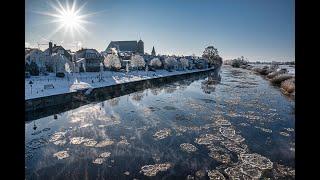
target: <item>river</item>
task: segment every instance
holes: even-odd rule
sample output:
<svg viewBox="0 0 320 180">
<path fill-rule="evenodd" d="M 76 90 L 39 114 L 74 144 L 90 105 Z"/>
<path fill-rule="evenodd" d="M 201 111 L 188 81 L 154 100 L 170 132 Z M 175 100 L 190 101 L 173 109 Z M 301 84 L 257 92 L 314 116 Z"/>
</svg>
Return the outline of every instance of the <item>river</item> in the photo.
<svg viewBox="0 0 320 180">
<path fill-rule="evenodd" d="M 25 171 L 26 179 L 146 179 L 150 177 L 157 179 L 209 179 L 208 175 L 248 179 L 264 177 L 269 178 L 294 178 L 295 160 L 295 135 L 294 128 L 295 120 L 294 111 L 295 101 L 281 93 L 278 87 L 272 86 L 269 82 L 247 70 L 232 68 L 224 65 L 221 70 L 221 83 L 210 83 L 206 77 L 199 80 L 183 80 L 160 87 L 153 88 L 97 103 L 92 103 L 66 112 L 25 123 L 25 157 L 26 166 Z"/>
</svg>

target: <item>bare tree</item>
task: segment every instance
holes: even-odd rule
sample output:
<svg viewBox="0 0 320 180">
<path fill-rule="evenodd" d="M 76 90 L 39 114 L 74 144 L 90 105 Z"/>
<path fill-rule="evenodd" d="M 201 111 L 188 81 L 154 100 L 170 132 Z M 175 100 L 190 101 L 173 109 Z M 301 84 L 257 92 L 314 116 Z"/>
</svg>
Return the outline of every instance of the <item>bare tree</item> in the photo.
<svg viewBox="0 0 320 180">
<path fill-rule="evenodd" d="M 218 51 L 214 46 L 208 46 L 203 53 L 202 57 L 208 61 L 209 67 L 214 66 L 221 66 L 222 64 L 222 58 L 219 56 Z"/>
</svg>

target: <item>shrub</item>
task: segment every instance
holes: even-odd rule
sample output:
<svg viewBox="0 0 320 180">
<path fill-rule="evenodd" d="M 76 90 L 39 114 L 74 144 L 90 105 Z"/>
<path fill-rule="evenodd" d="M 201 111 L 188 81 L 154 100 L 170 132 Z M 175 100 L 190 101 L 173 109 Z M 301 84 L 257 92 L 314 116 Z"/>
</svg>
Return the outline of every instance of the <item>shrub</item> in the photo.
<svg viewBox="0 0 320 180">
<path fill-rule="evenodd" d="M 282 82 L 281 81 L 281 86 L 280 86 L 283 91 L 285 91 L 285 93 L 289 93 L 290 94 L 294 92 L 295 90 L 295 79 L 294 77 L 289 79 L 288 79 Z"/>
<path fill-rule="evenodd" d="M 117 70 L 121 69 L 121 62 L 119 58 L 116 54 L 107 54 L 109 55 L 105 56 L 104 61 L 104 65 L 108 68 L 113 70 Z"/>
<path fill-rule="evenodd" d="M 176 59 L 172 57 L 169 57 L 165 59 L 164 62 L 165 69 L 170 70 L 172 70 L 176 68 L 177 64 L 177 60 Z"/>
<path fill-rule="evenodd" d="M 139 55 L 133 55 L 131 58 L 131 65 L 133 68 L 142 69 L 144 66 L 145 68 L 145 62 L 143 57 Z"/>
<path fill-rule="evenodd" d="M 287 70 L 285 69 L 280 69 L 282 70 L 272 72 L 267 75 L 267 78 L 271 79 L 280 74 L 283 74 L 287 72 Z"/>
<path fill-rule="evenodd" d="M 271 82 L 276 85 L 280 85 L 281 83 L 282 82 L 293 77 L 292 75 L 284 74 L 280 74 L 271 79 Z"/>
<path fill-rule="evenodd" d="M 161 68 L 162 64 L 162 62 L 158 59 L 160 58 L 153 58 L 150 62 L 150 66 L 154 68 Z"/>
</svg>

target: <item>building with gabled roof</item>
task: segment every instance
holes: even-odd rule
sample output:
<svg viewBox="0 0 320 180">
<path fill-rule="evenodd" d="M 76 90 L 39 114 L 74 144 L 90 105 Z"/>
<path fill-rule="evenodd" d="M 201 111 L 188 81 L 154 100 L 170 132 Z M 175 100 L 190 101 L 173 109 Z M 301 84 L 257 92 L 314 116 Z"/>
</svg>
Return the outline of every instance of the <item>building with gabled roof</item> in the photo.
<svg viewBox="0 0 320 180">
<path fill-rule="evenodd" d="M 112 52 L 112 48 L 115 48 L 119 53 L 124 52 L 132 54 L 136 54 L 136 53 L 140 54 L 144 54 L 144 44 L 142 40 L 138 40 L 140 41 L 111 41 L 105 51 L 105 52 L 110 53 Z"/>
<path fill-rule="evenodd" d="M 85 67 L 85 71 L 88 72 L 99 72 L 100 70 L 100 64 L 102 61 L 103 57 L 97 50 L 93 49 L 80 49 L 82 50 L 78 50 L 75 54 L 76 60 L 80 60 L 78 59 L 83 58 L 85 59 L 84 63 Z"/>
</svg>

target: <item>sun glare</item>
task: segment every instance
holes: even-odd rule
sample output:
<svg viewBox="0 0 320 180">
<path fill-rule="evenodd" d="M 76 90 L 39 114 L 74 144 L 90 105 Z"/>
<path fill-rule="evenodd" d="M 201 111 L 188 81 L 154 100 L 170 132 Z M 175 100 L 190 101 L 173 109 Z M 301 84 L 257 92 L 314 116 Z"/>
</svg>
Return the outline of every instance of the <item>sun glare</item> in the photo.
<svg viewBox="0 0 320 180">
<path fill-rule="evenodd" d="M 78 8 L 76 7 L 77 5 L 75 0 L 73 2 L 71 6 L 70 6 L 68 1 L 67 0 L 65 5 L 63 5 L 57 0 L 55 5 L 54 3 L 49 3 L 49 4 L 54 10 L 54 12 L 37 12 L 39 13 L 53 18 L 54 19 L 48 23 L 55 23 L 58 25 L 49 36 L 50 37 L 63 30 L 64 30 L 63 36 L 64 35 L 69 34 L 73 39 L 76 34 L 80 36 L 80 37 L 84 35 L 84 33 L 88 33 L 88 32 L 85 27 L 85 24 L 90 23 L 84 19 L 91 15 L 89 14 L 84 14 L 80 11 L 84 8 L 85 4 L 84 4 Z"/>
<path fill-rule="evenodd" d="M 80 16 L 77 15 L 74 11 L 70 10 L 66 10 L 66 11 L 59 15 L 60 16 L 59 19 L 61 23 L 62 23 L 64 27 L 74 29 L 72 28 L 76 28 L 81 24 L 81 20 Z"/>
</svg>

